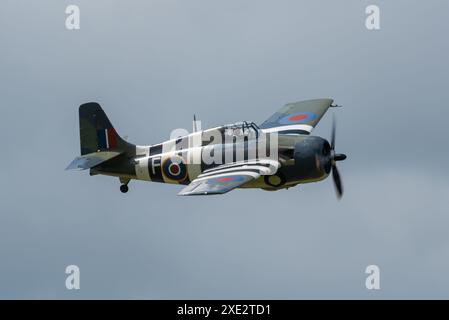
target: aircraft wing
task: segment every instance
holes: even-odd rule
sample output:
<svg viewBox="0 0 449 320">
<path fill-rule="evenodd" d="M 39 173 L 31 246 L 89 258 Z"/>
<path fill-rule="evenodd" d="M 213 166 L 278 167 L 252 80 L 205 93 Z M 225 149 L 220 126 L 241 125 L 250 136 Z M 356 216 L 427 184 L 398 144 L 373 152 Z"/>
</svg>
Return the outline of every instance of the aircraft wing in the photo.
<svg viewBox="0 0 449 320">
<path fill-rule="evenodd" d="M 102 151 L 100 152 L 96 152 L 77 157 L 73 160 L 65 170 L 71 170 L 75 169 L 82 170 L 88 169 L 96 166 L 121 154 L 121 152 Z"/>
<path fill-rule="evenodd" d="M 317 124 L 331 105 L 333 101 L 332 99 L 318 99 L 314 100 L 310 100 L 291 103 L 287 104 L 259 126 L 265 132 L 275 132 L 287 134 L 309 134 Z"/>
<path fill-rule="evenodd" d="M 210 195 L 226 193 L 248 182 L 256 179 L 263 175 L 267 175 L 274 174 L 277 170 L 280 164 L 276 161 L 272 160 L 256 160 L 258 161 L 244 162 L 239 162 L 223 165 L 206 171 L 200 175 L 181 191 L 178 195 Z"/>
</svg>

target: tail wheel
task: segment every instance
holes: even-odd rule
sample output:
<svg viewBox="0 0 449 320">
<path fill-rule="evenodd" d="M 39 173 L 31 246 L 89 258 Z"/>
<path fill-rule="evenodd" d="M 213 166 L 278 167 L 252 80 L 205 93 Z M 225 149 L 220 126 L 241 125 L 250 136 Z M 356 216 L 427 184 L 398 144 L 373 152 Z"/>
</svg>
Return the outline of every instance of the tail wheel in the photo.
<svg viewBox="0 0 449 320">
<path fill-rule="evenodd" d="M 120 187 L 120 191 L 123 193 L 127 193 L 129 189 L 129 188 L 126 184 L 122 184 Z"/>
</svg>

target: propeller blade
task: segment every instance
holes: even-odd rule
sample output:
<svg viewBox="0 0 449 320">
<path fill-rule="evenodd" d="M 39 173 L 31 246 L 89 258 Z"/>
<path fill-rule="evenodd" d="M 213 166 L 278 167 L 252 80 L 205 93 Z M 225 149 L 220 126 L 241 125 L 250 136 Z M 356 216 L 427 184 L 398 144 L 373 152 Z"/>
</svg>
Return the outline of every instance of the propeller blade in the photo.
<svg viewBox="0 0 449 320">
<path fill-rule="evenodd" d="M 340 176 L 339 172 L 336 166 L 333 166 L 332 169 L 332 174 L 334 183 L 336 190 L 337 196 L 340 200 L 343 194 L 343 187 Z"/>
<path fill-rule="evenodd" d="M 336 131 L 336 118 L 334 114 L 333 115 L 332 123 L 331 140 L 330 138 L 331 144 L 330 161 L 332 168 L 332 175 L 335 188 L 338 199 L 342 199 L 341 198 L 343 194 L 343 187 L 340 175 L 338 170 L 336 166 L 336 162 L 338 161 L 342 161 L 346 159 L 346 155 L 344 154 L 339 154 L 335 153 Z"/>
</svg>

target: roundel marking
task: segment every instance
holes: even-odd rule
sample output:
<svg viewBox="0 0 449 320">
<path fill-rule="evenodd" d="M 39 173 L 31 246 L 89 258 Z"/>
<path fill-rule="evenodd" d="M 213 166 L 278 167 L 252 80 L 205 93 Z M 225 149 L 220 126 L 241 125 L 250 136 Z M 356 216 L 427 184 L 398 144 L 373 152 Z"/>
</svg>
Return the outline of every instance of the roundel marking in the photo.
<svg viewBox="0 0 449 320">
<path fill-rule="evenodd" d="M 179 164 L 175 163 L 171 163 L 168 167 L 168 171 L 171 172 L 169 173 L 175 176 L 179 174 L 181 170 Z"/>
<path fill-rule="evenodd" d="M 293 122 L 294 121 L 299 121 L 303 120 L 307 118 L 307 115 L 303 114 L 298 114 L 296 115 L 290 116 L 288 119 L 288 120 Z"/>
<path fill-rule="evenodd" d="M 208 184 L 217 184 L 229 182 L 240 182 L 244 180 L 244 177 L 242 176 L 229 176 L 225 177 L 221 177 L 213 179 L 209 181 L 208 180 Z"/>
<path fill-rule="evenodd" d="M 162 166 L 164 174 L 170 179 L 173 180 L 180 181 L 185 179 L 187 175 L 187 171 L 185 163 L 181 160 L 183 159 L 179 157 L 173 157 L 166 160 L 165 160 Z"/>
<path fill-rule="evenodd" d="M 284 125 L 295 124 L 301 124 L 306 123 L 312 121 L 317 117 L 315 113 L 309 112 L 301 112 L 299 113 L 293 114 L 282 117 L 279 121 L 279 123 Z"/>
</svg>

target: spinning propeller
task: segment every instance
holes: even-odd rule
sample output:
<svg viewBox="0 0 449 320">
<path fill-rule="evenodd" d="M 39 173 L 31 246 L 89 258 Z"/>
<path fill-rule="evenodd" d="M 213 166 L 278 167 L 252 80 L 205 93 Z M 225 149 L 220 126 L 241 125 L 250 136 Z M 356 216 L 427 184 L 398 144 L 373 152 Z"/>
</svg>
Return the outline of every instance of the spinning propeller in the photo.
<svg viewBox="0 0 449 320">
<path fill-rule="evenodd" d="M 343 187 L 340 175 L 335 162 L 344 160 L 348 157 L 344 154 L 340 154 L 335 152 L 336 129 L 336 122 L 335 117 L 334 115 L 333 120 L 331 138 L 330 164 L 331 164 L 332 171 L 332 175 L 337 195 L 339 199 L 342 197 L 343 193 Z"/>
</svg>

